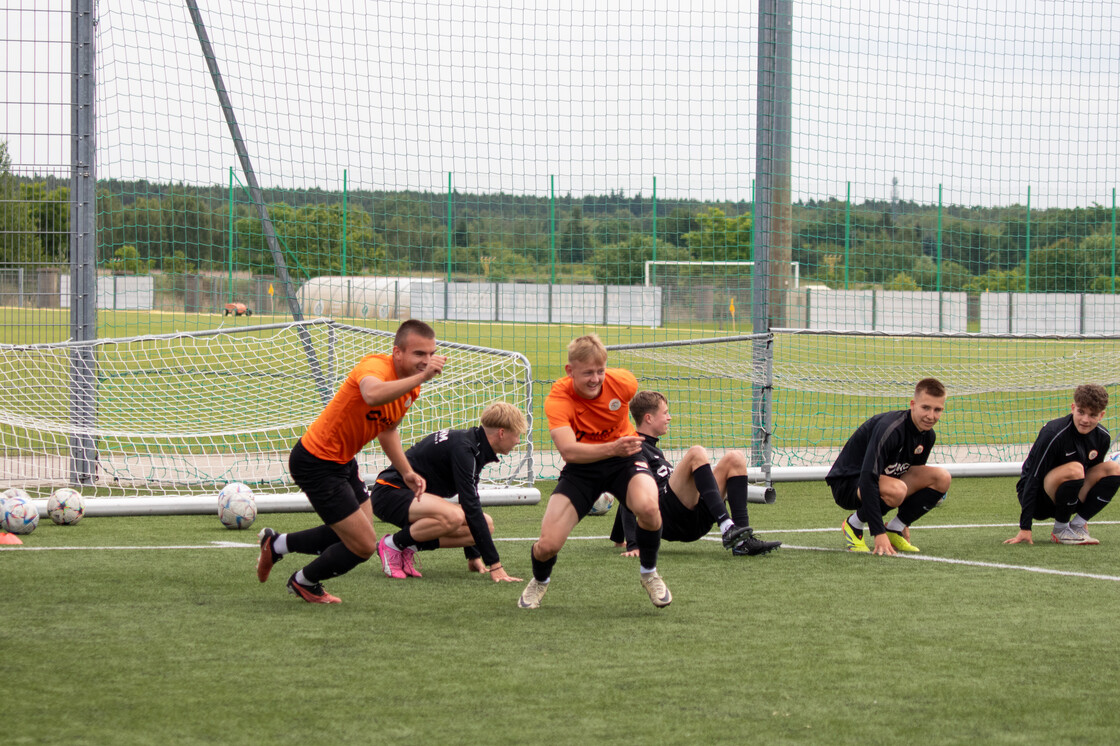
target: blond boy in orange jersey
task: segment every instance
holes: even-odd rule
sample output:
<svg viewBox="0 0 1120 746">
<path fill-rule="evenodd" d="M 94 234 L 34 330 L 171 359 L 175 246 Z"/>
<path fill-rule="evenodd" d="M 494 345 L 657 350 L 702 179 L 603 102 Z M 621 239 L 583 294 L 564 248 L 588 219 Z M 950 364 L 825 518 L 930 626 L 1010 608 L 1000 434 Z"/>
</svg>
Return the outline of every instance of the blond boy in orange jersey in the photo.
<svg viewBox="0 0 1120 746">
<path fill-rule="evenodd" d="M 610 491 L 621 499 L 637 518 L 641 581 L 655 607 L 668 606 L 673 597 L 655 568 L 660 541 L 661 524 L 656 483 L 641 453 L 641 441 L 628 417 L 628 404 L 639 386 L 630 371 L 606 367 L 607 351 L 597 335 L 591 334 L 573 340 L 568 347 L 567 376 L 555 382 L 544 404 L 551 437 L 565 463 L 543 518 L 540 538 L 530 548 L 534 576 L 520 596 L 519 608 L 537 609 L 547 588 L 556 557 L 575 525 L 590 511 L 592 505 L 602 491 Z"/>
<path fill-rule="evenodd" d="M 373 528 L 371 503 L 354 457 L 375 437 L 403 481 L 419 496 L 425 489 L 425 480 L 412 469 L 405 456 L 397 428 L 411 404 L 419 397 L 421 384 L 440 374 L 447 358 L 436 354 L 435 330 L 423 322 L 409 319 L 398 327 L 391 355 L 367 355 L 355 366 L 327 406 L 294 447 L 289 459 L 289 471 L 304 492 L 324 525 L 283 535 L 267 527 L 259 533 L 261 549 L 257 566 L 258 579 L 265 583 L 275 562 L 290 552 L 319 556 L 290 577 L 287 583 L 288 591 L 311 603 L 340 603 L 340 599 L 324 591 L 320 581 L 341 575 L 369 559 L 377 549 L 377 537 Z"/>
</svg>

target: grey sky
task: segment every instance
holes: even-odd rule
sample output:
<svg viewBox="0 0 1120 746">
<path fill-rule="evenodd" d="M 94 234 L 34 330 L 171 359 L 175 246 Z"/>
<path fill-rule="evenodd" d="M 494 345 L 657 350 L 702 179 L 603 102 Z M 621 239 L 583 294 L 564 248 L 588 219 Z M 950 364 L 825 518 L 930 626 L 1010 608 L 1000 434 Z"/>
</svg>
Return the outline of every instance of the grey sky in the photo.
<svg viewBox="0 0 1120 746">
<path fill-rule="evenodd" d="M 448 171 L 460 191 L 548 194 L 550 174 L 559 193 L 650 192 L 656 175 L 659 196 L 749 200 L 754 171 L 757 5 L 705 0 L 680 11 L 676 2 L 551 3 L 378 1 L 365 3 L 311 0 L 281 11 L 285 3 L 199 0 L 260 179 L 265 186 L 341 188 L 344 168 L 352 188 L 446 189 Z M 1109 204 L 1120 175 L 1120 4 L 1105 0 L 1001 3 L 998 11 L 949 0 L 832 2 L 794 0 L 794 198 L 842 197 L 850 180 L 854 201 L 889 197 L 894 176 L 902 198 L 931 203 L 943 183 L 946 204 L 1023 204 L 1030 184 L 1032 206 Z M 99 0 L 98 176 L 223 184 L 236 161 L 185 5 L 181 0 Z M 68 162 L 69 2 L 50 1 L 55 10 L 31 10 L 31 0 L 0 0 L 0 22 L 4 27 L 2 130 L 15 164 L 39 170 Z"/>
</svg>

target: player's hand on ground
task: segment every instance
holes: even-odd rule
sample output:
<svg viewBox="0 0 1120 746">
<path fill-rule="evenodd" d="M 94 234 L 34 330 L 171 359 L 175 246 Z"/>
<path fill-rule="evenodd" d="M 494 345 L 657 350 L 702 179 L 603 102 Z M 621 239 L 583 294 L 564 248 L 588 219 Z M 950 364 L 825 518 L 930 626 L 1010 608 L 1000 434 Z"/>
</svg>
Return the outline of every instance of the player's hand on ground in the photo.
<svg viewBox="0 0 1120 746">
<path fill-rule="evenodd" d="M 468 560 L 468 572 L 477 573 L 486 573 L 487 570 L 483 561 L 480 557 L 475 557 Z"/>
<path fill-rule="evenodd" d="M 876 555 L 891 556 L 897 553 L 890 541 L 886 533 L 874 536 L 874 546 L 872 553 Z"/>
<path fill-rule="evenodd" d="M 639 550 L 637 549 L 630 550 L 624 551 L 619 555 L 622 557 L 635 557 L 639 556 Z"/>
<path fill-rule="evenodd" d="M 1028 530 L 1020 530 L 1017 535 L 1002 542 L 1005 544 L 1015 544 L 1024 542 L 1033 545 L 1033 539 L 1032 532 Z"/>
<path fill-rule="evenodd" d="M 423 372 L 424 376 L 423 380 L 428 381 L 442 373 L 443 368 L 446 364 L 448 357 L 440 355 L 432 355 Z"/>
<path fill-rule="evenodd" d="M 499 567 L 489 572 L 493 581 L 498 582 L 522 582 L 521 578 L 511 576 L 505 571 L 504 567 Z"/>
<path fill-rule="evenodd" d="M 421 496 L 426 491 L 426 481 L 419 473 L 413 472 L 402 477 L 408 487 L 412 489 L 417 500 L 419 500 Z"/>
<path fill-rule="evenodd" d="M 610 455 L 616 457 L 625 457 L 634 455 L 640 452 L 643 439 L 639 436 L 624 436 L 611 443 L 611 451 Z"/>
</svg>

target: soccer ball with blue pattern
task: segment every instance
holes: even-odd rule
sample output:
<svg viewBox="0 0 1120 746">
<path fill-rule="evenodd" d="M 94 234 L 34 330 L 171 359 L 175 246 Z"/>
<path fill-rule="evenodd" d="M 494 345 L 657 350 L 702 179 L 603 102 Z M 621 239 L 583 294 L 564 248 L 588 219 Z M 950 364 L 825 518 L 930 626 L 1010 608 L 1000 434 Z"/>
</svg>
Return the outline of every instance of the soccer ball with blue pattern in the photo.
<svg viewBox="0 0 1120 746">
<path fill-rule="evenodd" d="M 603 492 L 593 504 L 591 509 L 588 514 L 592 516 L 601 516 L 607 514 L 614 504 L 615 500 L 614 495 L 608 492 Z"/>
<path fill-rule="evenodd" d="M 73 525 L 78 523 L 84 515 L 85 507 L 84 498 L 77 490 L 70 488 L 61 488 L 53 492 L 47 503 L 47 514 L 54 523 L 60 525 Z"/>
<path fill-rule="evenodd" d="M 0 528 L 14 534 L 29 534 L 35 530 L 39 521 L 38 511 L 27 492 L 19 488 L 11 488 L 0 494 Z"/>
<path fill-rule="evenodd" d="M 222 489 L 218 496 L 218 516 L 220 521 L 226 528 L 237 530 L 249 528 L 255 520 L 257 512 L 255 501 L 252 491 L 247 485 L 237 482 L 231 482 Z"/>
</svg>

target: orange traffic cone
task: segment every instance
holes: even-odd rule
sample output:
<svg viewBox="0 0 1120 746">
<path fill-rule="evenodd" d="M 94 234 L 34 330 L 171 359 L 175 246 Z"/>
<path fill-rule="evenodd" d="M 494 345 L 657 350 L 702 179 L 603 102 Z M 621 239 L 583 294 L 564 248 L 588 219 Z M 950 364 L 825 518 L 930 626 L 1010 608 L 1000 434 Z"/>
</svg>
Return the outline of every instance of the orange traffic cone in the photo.
<svg viewBox="0 0 1120 746">
<path fill-rule="evenodd" d="M 17 536 L 2 530 L 0 530 L 0 545 L 22 545 L 22 540 Z"/>
</svg>

